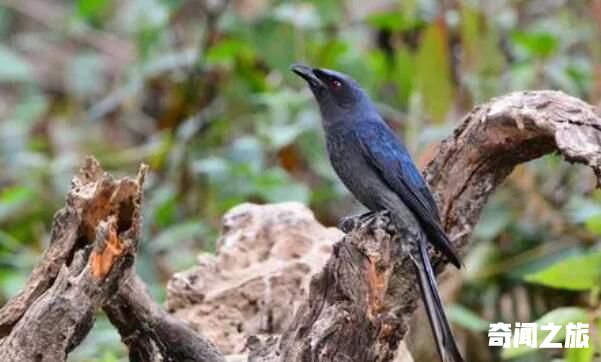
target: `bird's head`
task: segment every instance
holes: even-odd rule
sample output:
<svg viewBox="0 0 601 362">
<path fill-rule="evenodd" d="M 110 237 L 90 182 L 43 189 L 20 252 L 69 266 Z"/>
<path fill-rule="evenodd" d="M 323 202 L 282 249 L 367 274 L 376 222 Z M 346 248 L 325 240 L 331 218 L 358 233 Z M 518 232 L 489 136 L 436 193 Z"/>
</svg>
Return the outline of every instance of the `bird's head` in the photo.
<svg viewBox="0 0 601 362">
<path fill-rule="evenodd" d="M 300 64 L 295 64 L 291 66 L 291 70 L 306 81 L 318 103 L 325 122 L 334 121 L 346 119 L 348 115 L 361 113 L 361 111 L 371 110 L 372 104 L 369 97 L 356 81 L 347 75 L 332 70 L 315 68 Z"/>
</svg>

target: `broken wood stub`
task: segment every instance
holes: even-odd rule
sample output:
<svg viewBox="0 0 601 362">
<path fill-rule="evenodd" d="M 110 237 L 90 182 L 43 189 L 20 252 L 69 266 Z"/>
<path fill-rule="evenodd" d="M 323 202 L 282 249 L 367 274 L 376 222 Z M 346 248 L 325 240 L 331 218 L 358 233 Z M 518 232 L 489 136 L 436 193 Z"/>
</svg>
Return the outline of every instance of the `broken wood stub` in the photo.
<svg viewBox="0 0 601 362">
<path fill-rule="evenodd" d="M 132 266 L 139 235 L 142 185 L 146 167 L 141 167 L 136 180 L 129 179 L 115 180 L 103 172 L 98 163 L 90 158 L 72 183 L 72 189 L 67 198 L 67 204 L 55 217 L 49 247 L 30 277 L 24 290 L 4 306 L 0 312 L 4 337 L 0 342 L 0 361 L 64 361 L 71 350 L 81 342 L 93 325 L 96 312 L 118 289 L 123 275 Z M 125 230 L 120 225 L 128 225 Z M 123 218 L 127 219 L 127 223 L 123 223 Z"/>
<path fill-rule="evenodd" d="M 142 164 L 135 179 L 125 178 L 116 180 L 104 172 L 96 160 L 88 158 L 79 175 L 74 178 L 65 207 L 56 214 L 48 248 L 32 273 L 23 291 L 0 310 L 0 327 L 3 332 L 0 342 L 0 361 L 22 362 L 29 361 L 65 361 L 69 352 L 81 343 L 93 325 L 97 311 L 102 308 L 121 334 L 123 342 L 128 346 L 131 361 L 157 362 L 180 361 L 224 362 L 223 357 L 211 342 L 162 310 L 149 296 L 142 281 L 136 275 L 133 266 L 141 230 L 141 212 L 144 180 L 147 168 Z"/>
</svg>

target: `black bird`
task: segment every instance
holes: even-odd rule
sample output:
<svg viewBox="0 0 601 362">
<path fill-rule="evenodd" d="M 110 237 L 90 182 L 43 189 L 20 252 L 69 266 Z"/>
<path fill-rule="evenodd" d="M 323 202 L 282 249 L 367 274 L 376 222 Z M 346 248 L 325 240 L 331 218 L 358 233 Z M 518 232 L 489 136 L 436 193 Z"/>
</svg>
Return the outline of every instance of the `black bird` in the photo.
<svg viewBox="0 0 601 362">
<path fill-rule="evenodd" d="M 378 211 L 387 210 L 394 224 L 401 225 L 401 220 L 412 218 L 419 224 L 422 231 L 418 244 L 409 248 L 410 258 L 415 266 L 426 309 L 441 360 L 445 362 L 459 362 L 463 360 L 458 350 L 437 289 L 436 280 L 427 251 L 426 241 L 430 241 L 451 263 L 460 269 L 461 263 L 456 251 L 442 228 L 437 206 L 423 178 L 406 149 L 378 113 L 371 99 L 355 80 L 344 74 L 332 70 L 313 68 L 295 63 L 290 69 L 306 81 L 319 104 L 329 157 L 334 169 L 342 181 L 355 197 L 370 210 L 369 216 Z"/>
</svg>

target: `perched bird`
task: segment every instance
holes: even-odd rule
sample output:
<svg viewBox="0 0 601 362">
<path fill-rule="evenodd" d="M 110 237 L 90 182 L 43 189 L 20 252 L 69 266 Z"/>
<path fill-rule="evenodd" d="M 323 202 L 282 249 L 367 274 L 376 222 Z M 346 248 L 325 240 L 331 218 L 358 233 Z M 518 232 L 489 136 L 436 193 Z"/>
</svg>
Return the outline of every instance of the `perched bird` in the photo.
<svg viewBox="0 0 601 362">
<path fill-rule="evenodd" d="M 338 176 L 355 197 L 373 213 L 388 210 L 393 224 L 402 225 L 401 221 L 411 217 L 419 223 L 421 231 L 417 245 L 410 247 L 410 258 L 415 266 L 424 302 L 441 359 L 445 362 L 456 362 L 463 361 L 457 347 L 438 292 L 435 277 L 427 251 L 427 240 L 457 267 L 461 267 L 460 259 L 442 227 L 437 206 L 423 178 L 406 149 L 378 113 L 371 99 L 355 80 L 344 74 L 332 70 L 313 68 L 304 65 L 296 64 L 291 66 L 291 70 L 306 81 L 319 105 L 330 161 Z"/>
</svg>

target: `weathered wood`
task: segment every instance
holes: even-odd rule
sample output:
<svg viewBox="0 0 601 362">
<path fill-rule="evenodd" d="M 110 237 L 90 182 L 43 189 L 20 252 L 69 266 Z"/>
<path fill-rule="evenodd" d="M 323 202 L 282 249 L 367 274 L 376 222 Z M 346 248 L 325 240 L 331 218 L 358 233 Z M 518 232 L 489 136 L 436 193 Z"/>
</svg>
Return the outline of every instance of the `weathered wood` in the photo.
<svg viewBox="0 0 601 362">
<path fill-rule="evenodd" d="M 104 173 L 96 161 L 89 158 L 78 176 L 74 178 L 65 208 L 58 212 L 55 218 L 49 247 L 27 282 L 25 289 L 16 297 L 8 302 L 1 310 L 3 338 L 0 342 L 0 361 L 64 361 L 69 352 L 82 341 L 93 324 L 96 311 L 118 288 L 120 280 L 125 271 L 131 268 L 137 244 L 140 225 L 140 204 L 145 167 L 141 167 L 136 180 L 126 178 L 116 181 Z"/>
<path fill-rule="evenodd" d="M 0 310 L 0 361 L 45 361 L 52 362 L 65 361 L 69 352 L 83 340 L 93 325 L 96 313 L 102 306 L 122 334 L 133 361 L 188 361 L 221 362 L 223 358 L 210 342 L 161 310 L 146 293 L 142 282 L 135 274 L 133 264 L 140 234 L 142 193 L 146 167 L 142 165 L 136 179 L 124 178 L 117 181 L 103 171 L 97 161 L 89 157 L 79 176 L 74 177 L 66 205 L 55 217 L 49 247 L 32 273 L 23 291 Z"/>
<path fill-rule="evenodd" d="M 104 306 L 104 310 L 108 316 L 112 324 L 118 329 L 123 341 L 128 347 L 130 361 L 135 362 L 181 362 L 221 362 L 225 361 L 224 357 L 210 341 L 186 326 L 174 317 L 168 314 L 153 301 L 147 293 L 144 283 L 134 274 L 121 286 L 117 294 Z"/>
<path fill-rule="evenodd" d="M 41 259 L 30 275 L 23 290 L 16 296 L 7 302 L 0 310 L 0 338 L 9 334 L 12 328 L 36 299 L 49 288 L 63 266 L 73 254 L 73 250 L 79 236 L 79 229 L 83 216 L 83 210 L 91 204 L 94 197 L 87 189 L 92 185 L 89 181 L 95 181 L 98 176 L 84 171 L 81 175 L 73 180 L 74 186 L 66 199 L 66 206 L 57 212 L 53 222 L 49 245 Z M 83 170 L 92 170 L 92 165 L 86 165 Z"/>
<path fill-rule="evenodd" d="M 68 267 L 63 265 L 52 286 L 30 306 L 8 336 L 0 342 L 0 360 L 16 362 L 24 361 L 45 361 L 50 362 L 65 361 L 68 353 L 84 339 L 94 322 L 96 311 L 103 303 L 118 287 L 118 283 L 123 271 L 132 265 L 134 246 L 131 240 L 120 240 L 117 235 L 115 220 L 103 222 L 98 226 L 99 234 L 91 253 L 88 247 L 78 251 L 73 263 Z M 110 267 L 104 275 L 97 269 L 90 255 L 100 255 L 115 247 Z"/>
<path fill-rule="evenodd" d="M 257 338 L 249 339 L 250 355 L 249 360 L 255 362 L 278 361 L 284 362 L 347 361 L 391 361 L 397 346 L 407 331 L 407 322 L 416 308 L 419 292 L 409 260 L 400 250 L 399 244 L 416 234 L 411 222 L 398 232 L 391 231 L 386 217 L 380 214 L 374 227 L 355 229 L 336 245 L 335 250 L 323 271 L 312 278 L 309 300 L 304 302 L 295 315 L 294 321 L 282 336 L 272 336 L 263 341 Z M 425 176 L 436 197 L 445 227 L 457 248 L 462 251 L 488 198 L 516 165 L 552 152 L 558 152 L 565 160 L 589 165 L 597 175 L 598 185 L 601 180 L 601 120 L 589 104 L 560 92 L 550 91 L 513 93 L 477 107 L 469 113 L 451 136 L 443 141 L 435 156 L 426 169 Z M 432 257 L 440 272 L 446 262 L 433 253 Z"/>
</svg>

